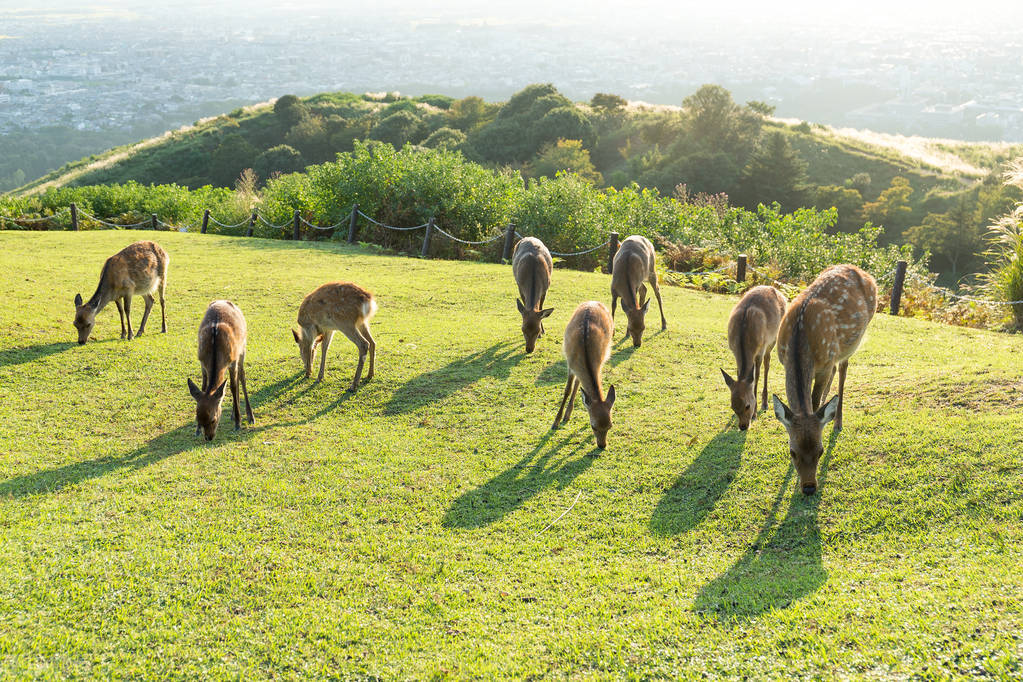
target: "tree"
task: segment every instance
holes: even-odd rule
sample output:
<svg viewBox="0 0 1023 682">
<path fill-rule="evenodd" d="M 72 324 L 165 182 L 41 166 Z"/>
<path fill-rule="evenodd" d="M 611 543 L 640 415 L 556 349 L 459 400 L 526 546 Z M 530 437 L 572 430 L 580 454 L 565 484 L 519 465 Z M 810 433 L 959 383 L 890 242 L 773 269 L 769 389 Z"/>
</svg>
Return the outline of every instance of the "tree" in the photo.
<svg viewBox="0 0 1023 682">
<path fill-rule="evenodd" d="M 306 164 L 300 152 L 289 145 L 277 145 L 263 152 L 256 157 L 253 167 L 254 172 L 265 181 L 269 179 L 276 174 L 284 174 L 301 171 L 305 168 Z"/>
<path fill-rule="evenodd" d="M 753 100 L 746 103 L 747 108 L 765 117 L 769 117 L 773 116 L 776 110 L 775 106 L 762 101 Z"/>
<path fill-rule="evenodd" d="M 983 247 L 983 224 L 979 220 L 975 205 L 964 195 L 950 211 L 944 214 L 928 213 L 919 225 L 908 228 L 903 234 L 905 240 L 922 249 L 929 250 L 933 255 L 947 263 L 956 280 L 967 264 L 979 254 Z"/>
<path fill-rule="evenodd" d="M 595 140 L 595 132 L 591 123 L 582 112 L 573 105 L 556 107 L 545 113 L 541 119 L 534 124 L 531 134 L 537 148 L 561 139 L 572 140 L 579 140 L 583 146 L 588 148 L 592 146 Z"/>
<path fill-rule="evenodd" d="M 892 230 L 896 230 L 906 227 L 906 222 L 913 212 L 908 199 L 914 191 L 908 179 L 902 176 L 897 176 L 892 179 L 890 186 L 882 192 L 876 201 L 864 203 L 863 214 L 866 219 L 877 225 L 883 225 Z"/>
<path fill-rule="evenodd" d="M 241 135 L 237 133 L 233 133 L 224 137 L 213 153 L 210 160 L 210 175 L 214 184 L 231 187 L 241 171 L 252 166 L 259 151 Z"/>
<path fill-rule="evenodd" d="M 295 95 L 285 95 L 277 99 L 274 105 L 274 110 L 275 116 L 280 120 L 281 128 L 288 131 L 309 115 L 308 110 L 302 101 Z"/>
<path fill-rule="evenodd" d="M 689 134 L 695 143 L 706 149 L 714 149 L 733 155 L 739 164 L 743 164 L 759 136 L 762 120 L 760 115 L 735 103 L 729 91 L 719 85 L 704 85 L 696 92 L 684 99 L 683 104 Z"/>
<path fill-rule="evenodd" d="M 814 205 L 817 209 L 825 210 L 829 208 L 835 208 L 838 213 L 837 229 L 842 232 L 856 232 L 863 226 L 864 222 L 862 211 L 864 202 L 861 193 L 855 189 L 834 185 L 818 186 L 815 194 Z"/>
<path fill-rule="evenodd" d="M 590 104 L 594 109 L 601 110 L 607 113 L 615 113 L 625 108 L 628 104 L 627 100 L 615 94 L 603 93 L 596 93 L 592 98 Z"/>
<path fill-rule="evenodd" d="M 451 126 L 468 134 L 492 120 L 499 107 L 486 103 L 481 97 L 471 96 L 456 101 L 451 104 L 448 114 Z"/>
<path fill-rule="evenodd" d="M 400 148 L 407 142 L 417 142 L 422 121 L 418 116 L 408 111 L 399 111 L 383 119 L 371 130 L 370 137 L 390 144 L 396 148 Z"/>
<path fill-rule="evenodd" d="M 448 127 L 441 127 L 433 132 L 423 141 L 422 146 L 430 148 L 455 149 L 465 142 L 466 136 L 464 132 Z"/>
<path fill-rule="evenodd" d="M 857 190 L 861 196 L 865 196 L 871 185 L 871 177 L 869 173 L 865 172 L 858 172 L 850 178 L 846 180 L 844 184 L 846 188 Z"/>
<path fill-rule="evenodd" d="M 601 174 L 597 172 L 591 161 L 589 153 L 579 140 L 566 140 L 562 139 L 553 144 L 546 145 L 539 153 L 536 159 L 527 166 L 526 173 L 529 177 L 555 177 L 560 171 L 566 171 L 574 173 L 594 184 L 600 184 L 603 180 Z"/>
<path fill-rule="evenodd" d="M 785 211 L 792 211 L 805 205 L 808 192 L 806 169 L 807 165 L 782 132 L 775 131 L 768 134 L 744 167 L 740 181 L 739 202 L 751 208 L 760 203 L 769 204 L 777 201 Z"/>
<path fill-rule="evenodd" d="M 305 158 L 314 163 L 329 160 L 331 156 L 325 120 L 320 116 L 312 115 L 303 119 L 285 134 L 285 143 L 299 150 Z"/>
</svg>

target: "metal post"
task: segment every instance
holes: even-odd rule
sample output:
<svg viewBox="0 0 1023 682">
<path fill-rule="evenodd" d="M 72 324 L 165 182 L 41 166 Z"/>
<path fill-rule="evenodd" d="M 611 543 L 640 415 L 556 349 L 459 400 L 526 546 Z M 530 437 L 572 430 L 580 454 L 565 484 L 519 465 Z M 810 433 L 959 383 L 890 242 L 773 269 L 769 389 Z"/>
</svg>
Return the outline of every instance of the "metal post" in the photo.
<svg viewBox="0 0 1023 682">
<path fill-rule="evenodd" d="M 739 254 L 737 258 L 736 275 L 736 281 L 740 283 L 745 282 L 747 269 L 747 254 Z"/>
<path fill-rule="evenodd" d="M 421 258 L 427 258 L 428 254 L 433 230 L 435 221 L 434 217 L 431 217 L 428 222 L 426 227 L 426 231 L 423 242 L 421 254 Z"/>
<path fill-rule="evenodd" d="M 75 203 L 70 203 L 70 212 L 71 216 L 72 228 L 74 231 L 78 231 L 79 229 L 78 211 Z"/>
<path fill-rule="evenodd" d="M 155 232 L 158 228 L 158 219 L 156 214 L 154 213 L 155 214 L 151 214 L 151 227 Z"/>
<path fill-rule="evenodd" d="M 257 218 L 257 213 L 253 212 L 250 219 L 246 235 L 248 237 L 253 237 L 254 228 Z"/>
<path fill-rule="evenodd" d="M 510 260 L 512 251 L 512 246 L 515 235 L 515 228 L 514 224 L 510 222 L 507 227 L 506 232 L 503 250 L 502 259 L 504 261 Z"/>
<path fill-rule="evenodd" d="M 348 231 L 347 243 L 352 244 L 354 243 L 357 229 L 357 225 L 359 206 L 357 202 L 353 206 L 350 218 L 349 233 Z"/>
<path fill-rule="evenodd" d="M 205 209 L 203 215 L 201 227 L 201 234 L 206 234 L 207 232 L 210 215 L 209 209 Z"/>
<path fill-rule="evenodd" d="M 300 212 L 297 210 L 295 210 L 293 220 L 293 240 L 300 240 Z"/>
<path fill-rule="evenodd" d="M 898 315 L 907 267 L 907 260 L 899 260 L 896 265 L 894 281 L 891 298 L 891 302 L 890 315 Z"/>
<path fill-rule="evenodd" d="M 609 274 L 613 274 L 613 261 L 619 247 L 619 232 L 611 232 L 610 235 L 608 257 L 608 265 L 607 270 Z"/>
</svg>

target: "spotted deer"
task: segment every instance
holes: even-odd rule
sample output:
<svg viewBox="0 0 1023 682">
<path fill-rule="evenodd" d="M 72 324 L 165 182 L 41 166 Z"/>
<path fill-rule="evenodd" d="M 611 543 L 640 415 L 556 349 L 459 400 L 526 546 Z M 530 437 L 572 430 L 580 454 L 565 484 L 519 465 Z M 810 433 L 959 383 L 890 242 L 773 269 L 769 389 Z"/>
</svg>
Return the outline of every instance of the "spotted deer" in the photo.
<svg viewBox="0 0 1023 682">
<path fill-rule="evenodd" d="M 631 336 L 635 347 L 640 347 L 645 324 L 645 318 L 649 305 L 649 299 L 646 299 L 646 282 L 651 285 L 658 301 L 661 318 L 662 330 L 666 330 L 666 325 L 655 265 L 656 254 L 653 245 L 646 237 L 633 235 L 624 240 L 614 257 L 612 265 L 612 281 L 611 285 L 612 301 L 611 316 L 614 317 L 618 298 L 622 298 L 622 308 L 628 317 L 627 334 Z"/>
<path fill-rule="evenodd" d="M 522 320 L 521 328 L 525 341 L 527 353 L 533 353 L 538 338 L 544 333 L 543 320 L 553 312 L 553 308 L 543 309 L 543 303 L 551 282 L 552 258 L 548 249 L 539 239 L 532 237 L 524 237 L 516 245 L 512 260 L 513 272 L 520 296 L 516 301 Z"/>
<path fill-rule="evenodd" d="M 787 303 L 786 297 L 775 288 L 763 285 L 750 288 L 734 308 L 728 320 L 728 344 L 735 358 L 737 367 L 734 380 L 723 368 L 721 372 L 731 395 L 731 406 L 737 418 L 739 430 L 746 430 L 757 415 L 757 395 L 762 365 L 763 373 L 762 409 L 767 409 L 768 382 L 770 355 L 776 343 L 779 328 Z"/>
<path fill-rule="evenodd" d="M 370 292 L 355 284 L 346 282 L 334 282 L 323 284 L 305 297 L 300 306 L 297 321 L 300 331 L 292 330 L 294 338 L 299 347 L 307 378 L 311 375 L 317 344 L 322 344 L 320 367 L 317 382 L 324 379 L 326 356 L 334 331 L 340 331 L 358 348 L 359 358 L 354 378 L 348 392 L 354 392 L 359 384 L 367 354 L 369 354 L 369 365 L 366 382 L 374 376 L 376 345 L 369 328 L 369 322 L 378 309 L 376 301 Z"/>
<path fill-rule="evenodd" d="M 776 416 L 788 432 L 792 460 L 800 478 L 803 494 L 812 495 L 816 490 L 819 459 L 823 453 L 822 432 L 824 425 L 833 420 L 835 432 L 841 430 L 844 387 L 849 359 L 859 347 L 877 304 L 877 286 L 872 276 L 854 265 L 836 265 L 824 271 L 789 306 L 782 320 L 778 338 L 778 355 L 786 370 L 786 392 L 791 408 L 774 395 L 773 403 Z M 836 369 L 839 375 L 838 395 L 825 403 Z"/>
<path fill-rule="evenodd" d="M 244 366 L 247 338 L 246 322 L 241 310 L 232 302 L 225 300 L 217 300 L 210 303 L 200 324 L 198 336 L 198 355 L 202 376 L 202 385 L 201 389 L 189 378 L 187 382 L 190 394 L 196 400 L 196 436 L 201 431 L 207 441 L 213 441 L 218 426 L 226 385 L 229 378 L 233 401 L 233 417 L 236 431 L 241 428 L 240 407 L 238 388 L 240 383 L 245 398 L 247 419 L 250 424 L 255 423 L 248 394 Z"/>
<path fill-rule="evenodd" d="M 551 429 L 556 429 L 560 423 L 567 423 L 572 411 L 577 390 L 582 389 L 584 401 L 598 448 L 605 449 L 607 441 L 607 434 L 612 425 L 611 414 L 616 395 L 614 385 L 610 386 L 605 397 L 602 388 L 601 371 L 610 354 L 614 328 L 612 318 L 604 305 L 594 300 L 579 305 L 571 317 L 565 331 L 563 349 L 569 373 L 561 404 Z"/>
<path fill-rule="evenodd" d="M 92 333 L 96 316 L 109 302 L 114 301 L 120 316 L 122 339 L 129 339 L 142 334 L 154 303 L 153 293 L 158 291 L 161 307 L 161 331 L 166 333 L 165 302 L 164 297 L 169 257 L 162 247 L 151 241 L 140 241 L 126 247 L 106 260 L 101 272 L 99 284 L 93 296 L 85 303 L 80 293 L 75 295 L 74 304 L 76 309 L 74 323 L 78 333 L 78 343 L 84 345 Z M 145 309 L 137 331 L 134 335 L 130 323 L 131 299 L 135 296 L 144 296 Z"/>
</svg>

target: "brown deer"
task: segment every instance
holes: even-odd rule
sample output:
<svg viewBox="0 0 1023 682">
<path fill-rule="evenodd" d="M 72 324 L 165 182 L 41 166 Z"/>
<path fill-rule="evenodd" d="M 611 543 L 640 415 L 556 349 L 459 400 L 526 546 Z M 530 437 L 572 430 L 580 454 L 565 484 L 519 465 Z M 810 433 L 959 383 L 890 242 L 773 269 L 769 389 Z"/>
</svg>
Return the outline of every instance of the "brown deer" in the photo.
<svg viewBox="0 0 1023 682">
<path fill-rule="evenodd" d="M 746 430 L 757 414 L 757 394 L 762 364 L 764 379 L 762 397 L 762 409 L 767 409 L 768 381 L 770 354 L 776 343 L 780 323 L 787 304 L 787 298 L 775 288 L 761 285 L 749 289 L 733 309 L 728 322 L 728 344 L 736 360 L 737 370 L 734 380 L 724 369 L 720 370 L 730 391 L 732 408 L 738 420 L 739 430 Z"/>
<path fill-rule="evenodd" d="M 789 306 L 782 320 L 778 338 L 778 355 L 786 370 L 786 394 L 792 409 L 774 395 L 773 400 L 775 415 L 788 432 L 792 460 L 799 475 L 804 495 L 811 495 L 816 491 L 818 462 L 823 453 L 822 432 L 824 425 L 833 419 L 835 431 L 841 431 L 844 388 L 849 359 L 859 347 L 877 304 L 877 286 L 872 276 L 854 265 L 837 265 L 825 270 Z M 839 377 L 838 395 L 825 403 L 837 367 Z"/>
<path fill-rule="evenodd" d="M 599 302 L 589 301 L 579 305 L 571 317 L 565 332 L 563 349 L 569 374 L 560 407 L 551 429 L 556 429 L 560 423 L 567 423 L 572 411 L 577 390 L 581 387 L 584 401 L 598 448 L 605 449 L 607 441 L 607 434 L 612 425 L 611 414 L 616 395 L 614 385 L 610 386 L 605 397 L 602 390 L 601 371 L 610 354 L 613 337 L 614 323 L 606 307 Z"/>
<path fill-rule="evenodd" d="M 369 353 L 369 365 L 366 381 L 370 380 L 374 373 L 376 346 L 369 328 L 369 322 L 377 310 L 377 304 L 370 292 L 355 284 L 344 282 L 333 282 L 322 285 L 305 297 L 299 309 L 297 321 L 301 331 L 292 330 L 294 338 L 299 347 L 307 377 L 311 376 L 311 372 L 317 345 L 322 343 L 320 367 L 317 382 L 324 379 L 326 354 L 335 330 L 340 331 L 355 344 L 359 351 L 359 358 L 353 382 L 348 390 L 353 393 L 359 385 L 367 352 Z"/>
<path fill-rule="evenodd" d="M 74 324 L 78 332 L 78 344 L 85 344 L 93 330 L 97 313 L 111 301 L 115 302 L 121 320 L 121 338 L 131 339 L 142 334 L 154 303 L 153 293 L 159 291 L 162 322 L 161 331 L 166 333 L 165 303 L 164 296 L 169 256 L 159 245 L 151 241 L 140 241 L 126 247 L 106 260 L 101 272 L 99 284 L 94 295 L 85 303 L 80 293 L 73 299 L 76 310 Z M 131 298 L 139 294 L 145 298 L 145 309 L 137 331 L 133 334 L 130 323 Z"/>
<path fill-rule="evenodd" d="M 524 237 L 516 245 L 512 260 L 513 272 L 520 296 L 516 301 L 518 310 L 522 317 L 522 331 L 525 341 L 527 354 L 533 352 L 538 338 L 544 333 L 543 320 L 553 312 L 553 308 L 543 309 L 543 304 L 551 283 L 552 258 L 548 249 L 539 239 L 532 237 Z"/>
<path fill-rule="evenodd" d="M 612 298 L 611 316 L 614 317 L 618 298 L 622 298 L 622 307 L 628 318 L 627 334 L 632 336 L 634 347 L 640 347 L 645 324 L 645 316 L 649 306 L 649 299 L 646 299 L 646 282 L 650 283 L 658 300 L 663 331 L 666 325 L 655 265 L 656 254 L 652 243 L 644 236 L 634 235 L 625 239 L 613 259 L 611 288 Z"/>
<path fill-rule="evenodd" d="M 190 394 L 196 401 L 197 436 L 202 431 L 207 441 L 213 441 L 221 414 L 221 407 L 228 378 L 232 393 L 235 430 L 239 430 L 241 426 L 238 387 L 240 382 L 245 399 L 247 419 L 250 424 L 255 423 L 248 394 L 244 366 L 247 337 L 246 322 L 241 310 L 232 302 L 225 300 L 218 300 L 210 303 L 200 324 L 198 336 L 198 354 L 202 375 L 202 388 L 197 387 L 190 377 L 187 382 Z"/>
</svg>

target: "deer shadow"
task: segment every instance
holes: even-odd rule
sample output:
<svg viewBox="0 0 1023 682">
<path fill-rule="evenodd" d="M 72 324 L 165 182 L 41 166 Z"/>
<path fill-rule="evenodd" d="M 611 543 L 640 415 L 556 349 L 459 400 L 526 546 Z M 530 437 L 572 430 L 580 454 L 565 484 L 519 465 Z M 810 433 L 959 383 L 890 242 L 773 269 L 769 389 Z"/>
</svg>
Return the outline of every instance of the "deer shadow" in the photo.
<svg viewBox="0 0 1023 682">
<path fill-rule="evenodd" d="M 47 344 L 8 349 L 0 351 L 0 368 L 29 363 L 42 358 L 68 350 L 78 345 L 76 342 L 55 342 Z"/>
<path fill-rule="evenodd" d="M 232 432 L 229 397 L 224 403 L 224 411 L 217 437 L 212 444 L 195 435 L 195 421 L 190 421 L 154 438 L 130 452 L 119 455 L 97 457 L 89 460 L 73 462 L 54 468 L 16 476 L 0 482 L 0 499 L 7 497 L 19 498 L 39 494 L 57 492 L 67 487 L 120 470 L 135 470 L 143 468 L 169 457 L 209 446 L 225 440 L 234 441 L 249 439 L 271 426 L 244 425 L 240 431 Z M 264 387 L 250 395 L 254 407 L 274 399 L 297 381 L 301 375 L 297 374 Z"/>
<path fill-rule="evenodd" d="M 429 404 L 442 400 L 487 376 L 503 379 L 508 379 L 512 369 L 525 355 L 516 344 L 506 341 L 495 344 L 488 348 L 456 360 L 443 367 L 418 375 L 401 386 L 393 395 L 383 411 L 385 415 L 407 414 Z"/>
<path fill-rule="evenodd" d="M 650 528 L 653 535 L 664 536 L 677 535 L 695 528 L 709 514 L 728 488 L 739 467 L 747 433 L 727 427 L 716 434 L 661 498 L 650 519 Z"/>
<path fill-rule="evenodd" d="M 712 615 L 723 621 L 733 621 L 753 618 L 773 609 L 787 608 L 793 602 L 817 591 L 826 583 L 828 575 L 823 566 L 821 537 L 817 517 L 821 495 L 804 496 L 798 486 L 791 496 L 785 518 L 776 526 L 777 516 L 795 469 L 790 464 L 784 480 L 776 495 L 770 511 L 753 544 L 733 566 L 702 588 L 693 603 L 694 612 Z M 819 486 L 823 486 L 829 462 L 838 434 L 832 431 L 827 450 L 821 460 L 818 476 Z"/>
<path fill-rule="evenodd" d="M 578 439 L 582 432 L 589 432 L 588 425 L 568 434 L 556 443 L 551 444 L 553 431 L 547 432 L 532 451 L 510 467 L 485 483 L 470 491 L 465 492 L 455 500 L 445 514 L 442 523 L 443 527 L 470 529 L 486 526 L 502 518 L 548 487 L 555 486 L 560 490 L 566 487 L 578 476 L 591 466 L 594 460 L 593 454 L 599 451 L 594 447 L 581 457 L 574 457 L 590 443 L 589 438 L 579 442 L 568 452 L 562 452 L 563 448 L 571 442 Z"/>
</svg>

